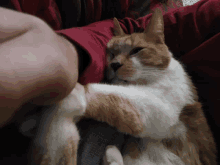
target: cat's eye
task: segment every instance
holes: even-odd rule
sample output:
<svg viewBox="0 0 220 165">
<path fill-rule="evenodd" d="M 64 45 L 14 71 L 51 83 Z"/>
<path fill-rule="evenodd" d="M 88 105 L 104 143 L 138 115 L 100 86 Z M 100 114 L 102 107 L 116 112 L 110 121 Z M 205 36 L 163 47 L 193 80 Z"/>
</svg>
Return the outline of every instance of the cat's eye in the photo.
<svg viewBox="0 0 220 165">
<path fill-rule="evenodd" d="M 137 48 L 132 49 L 129 54 L 132 55 L 137 53 L 143 49 L 143 47 L 135 47 Z"/>
<path fill-rule="evenodd" d="M 115 55 L 113 55 L 115 54 L 109 51 L 110 60 L 111 59 L 113 59 Z"/>
</svg>

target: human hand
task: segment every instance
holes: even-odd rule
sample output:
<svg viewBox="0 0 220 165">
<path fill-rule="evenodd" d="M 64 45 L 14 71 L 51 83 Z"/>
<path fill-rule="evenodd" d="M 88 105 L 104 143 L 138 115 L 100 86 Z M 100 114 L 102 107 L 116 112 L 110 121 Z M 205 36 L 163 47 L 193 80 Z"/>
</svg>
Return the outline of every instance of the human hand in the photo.
<svg viewBox="0 0 220 165">
<path fill-rule="evenodd" d="M 78 56 L 75 47 L 66 39 L 57 34 L 43 21 L 33 16 L 3 8 L 0 8 L 0 98 L 1 102 L 0 107 L 0 128 L 13 117 L 14 112 L 20 108 L 25 103 L 31 101 L 36 104 L 40 105 L 49 104 L 59 101 L 69 94 L 75 85 L 78 79 Z"/>
</svg>

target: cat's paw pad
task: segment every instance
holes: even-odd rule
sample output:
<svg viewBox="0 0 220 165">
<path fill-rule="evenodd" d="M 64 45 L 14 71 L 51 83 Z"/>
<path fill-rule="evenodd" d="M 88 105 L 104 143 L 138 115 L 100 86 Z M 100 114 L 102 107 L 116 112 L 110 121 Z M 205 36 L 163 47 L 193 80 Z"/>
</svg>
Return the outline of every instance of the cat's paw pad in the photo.
<svg viewBox="0 0 220 165">
<path fill-rule="evenodd" d="M 106 150 L 105 155 L 103 159 L 103 164 L 106 165 L 123 165 L 123 160 L 122 155 L 118 148 L 116 146 L 112 146 L 110 145 L 106 147 Z"/>
<path fill-rule="evenodd" d="M 62 114 L 67 117 L 72 117 L 74 121 L 76 121 L 81 117 L 84 115 L 86 108 L 87 103 L 86 102 L 85 91 L 84 86 L 78 83 L 77 83 L 75 87 L 72 91 L 65 99 L 60 102 L 59 107 L 59 108 L 64 109 L 61 111 L 65 112 Z"/>
</svg>

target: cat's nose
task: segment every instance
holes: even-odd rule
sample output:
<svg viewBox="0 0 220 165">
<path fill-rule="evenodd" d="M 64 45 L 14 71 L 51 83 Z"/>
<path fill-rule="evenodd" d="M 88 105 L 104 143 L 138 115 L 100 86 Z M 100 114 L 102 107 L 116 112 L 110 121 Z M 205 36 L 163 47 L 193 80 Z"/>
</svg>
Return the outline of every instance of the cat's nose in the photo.
<svg viewBox="0 0 220 165">
<path fill-rule="evenodd" d="M 115 72 L 119 69 L 117 68 L 119 68 L 123 65 L 118 62 L 115 63 L 113 63 L 110 65 Z"/>
</svg>

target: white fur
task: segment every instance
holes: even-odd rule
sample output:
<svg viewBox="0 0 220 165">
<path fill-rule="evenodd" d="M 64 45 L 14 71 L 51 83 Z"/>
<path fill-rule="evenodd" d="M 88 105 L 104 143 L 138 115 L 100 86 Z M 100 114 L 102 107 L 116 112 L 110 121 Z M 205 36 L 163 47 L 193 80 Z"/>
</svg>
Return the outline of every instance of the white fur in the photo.
<svg viewBox="0 0 220 165">
<path fill-rule="evenodd" d="M 130 78 L 129 80 L 131 81 L 135 81 L 136 80 L 140 77 L 142 70 L 142 65 L 139 60 L 138 58 L 134 57 L 131 58 L 133 64 L 136 69 L 136 73 L 131 77 Z"/>
</svg>

